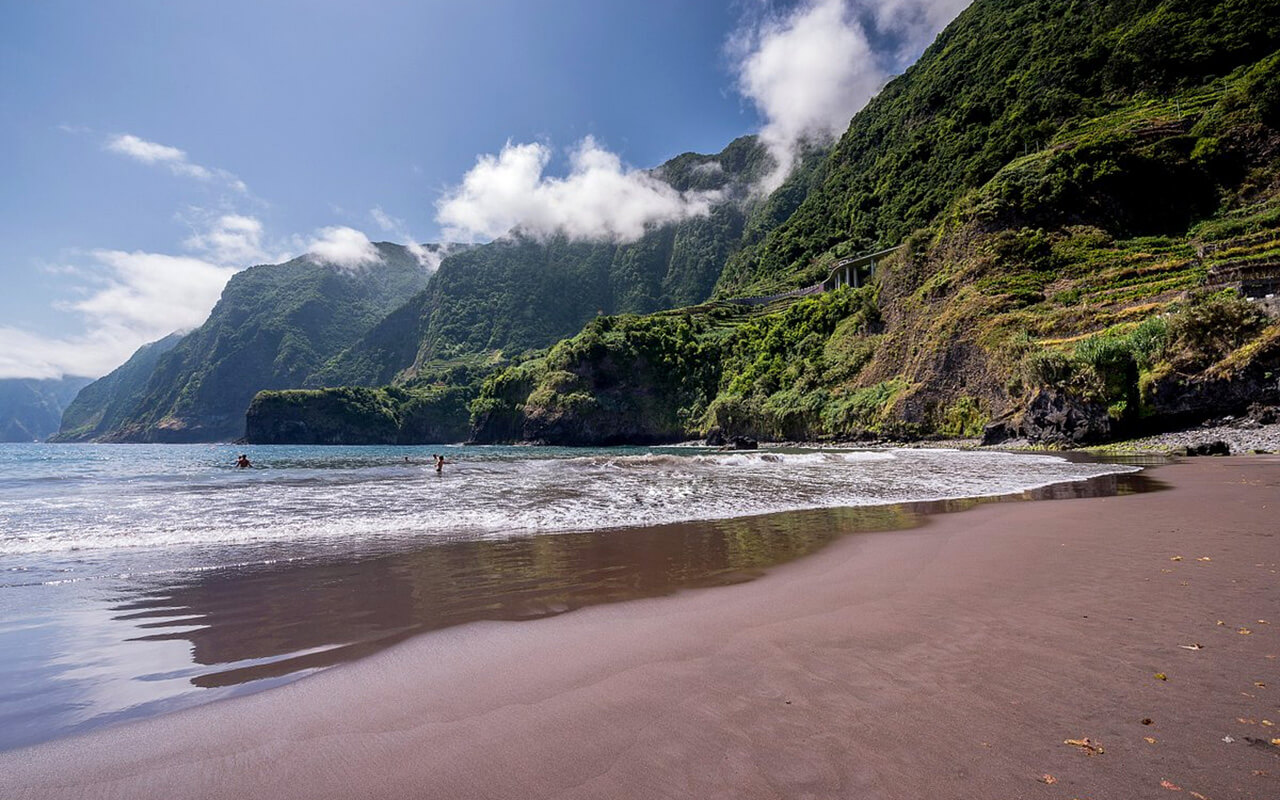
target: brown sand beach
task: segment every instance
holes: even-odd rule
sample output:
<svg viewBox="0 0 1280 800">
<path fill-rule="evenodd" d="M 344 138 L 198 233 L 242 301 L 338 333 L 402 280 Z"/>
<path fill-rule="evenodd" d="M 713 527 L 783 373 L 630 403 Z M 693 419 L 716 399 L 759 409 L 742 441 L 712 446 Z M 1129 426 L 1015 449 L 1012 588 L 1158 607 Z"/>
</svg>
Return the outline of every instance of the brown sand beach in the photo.
<svg viewBox="0 0 1280 800">
<path fill-rule="evenodd" d="M 982 505 L 968 512 L 933 517 L 917 529 L 851 536 L 749 583 L 589 608 L 528 623 L 475 623 L 432 633 L 278 689 L 0 754 L 0 798 L 358 797 L 379 798 L 767 798 L 1278 798 L 1280 782 L 1280 457 L 1196 459 L 1157 470 L 1169 491 L 1092 499 Z"/>
</svg>

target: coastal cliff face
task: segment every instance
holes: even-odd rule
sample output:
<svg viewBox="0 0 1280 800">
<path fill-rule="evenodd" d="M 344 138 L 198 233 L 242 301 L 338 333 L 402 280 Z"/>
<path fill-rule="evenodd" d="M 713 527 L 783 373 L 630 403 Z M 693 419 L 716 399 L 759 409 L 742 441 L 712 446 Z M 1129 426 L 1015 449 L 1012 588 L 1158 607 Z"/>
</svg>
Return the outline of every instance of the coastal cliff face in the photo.
<svg viewBox="0 0 1280 800">
<path fill-rule="evenodd" d="M 430 283 L 372 310 L 353 313 L 341 336 L 285 336 L 270 325 L 242 325 L 223 311 L 158 362 L 142 402 L 93 435 L 105 439 L 165 441 L 236 436 L 253 391 L 391 384 L 374 402 L 325 393 L 262 396 L 251 411 L 250 439 L 277 441 L 412 441 L 459 435 L 461 410 L 428 404 L 410 426 L 415 393 L 451 388 L 467 398 L 475 440 L 587 444 L 672 441 L 720 431 L 764 439 L 977 436 L 1077 445 L 1238 412 L 1253 404 L 1275 404 L 1277 322 L 1247 298 L 1280 287 L 1280 0 L 1240 3 L 1203 0 L 975 0 L 906 73 L 889 83 L 854 119 L 835 148 L 809 151 L 781 188 L 764 198 L 750 188 L 771 166 L 759 142 L 746 136 L 715 155 L 684 154 L 653 171 L 677 190 L 716 190 L 723 198 L 707 216 L 653 229 L 629 244 L 512 235 L 449 254 Z M 846 256 L 900 245 L 863 288 L 750 308 L 729 300 L 811 286 Z M 272 315 L 291 317 L 302 310 L 273 299 Z"/>
<path fill-rule="evenodd" d="M 122 365 L 107 375 L 83 387 L 61 413 L 59 431 L 49 440 L 55 442 L 88 441 L 116 429 L 142 400 L 149 380 L 160 358 L 175 347 L 182 339 L 182 334 L 174 333 L 160 340 L 143 345 Z"/>
<path fill-rule="evenodd" d="M 474 394 L 467 389 L 452 386 L 426 388 L 413 391 L 390 387 L 379 389 L 356 387 L 328 389 L 260 392 L 253 400 L 246 415 L 246 438 L 254 444 L 419 444 L 460 442 L 467 439 L 469 432 L 469 404 Z"/>
<path fill-rule="evenodd" d="M 428 272 L 402 245 L 376 244 L 379 262 L 352 269 L 319 263 L 307 255 L 283 264 L 254 266 L 232 277 L 206 323 L 163 350 L 153 345 L 135 355 L 127 366 L 83 390 L 87 398 L 64 421 L 59 440 L 178 442 L 230 440 L 244 435 L 244 411 L 259 390 L 302 387 L 332 359 L 427 283 Z"/>
<path fill-rule="evenodd" d="M 603 318 L 590 324 L 581 334 L 556 346 L 546 357 L 504 372 L 486 381 L 474 406 L 474 439 L 480 443 L 517 440 L 572 445 L 644 444 L 677 441 L 684 437 L 713 390 L 719 375 L 718 353 L 706 321 L 688 314 Z"/>
<path fill-rule="evenodd" d="M 1265 284 L 1280 259 L 1280 5 L 1195 2 L 977 2 L 951 26 L 915 66 L 868 104 L 818 173 L 822 178 L 787 222 L 730 258 L 720 282 L 721 293 L 773 291 L 813 283 L 843 254 L 905 241 L 853 303 L 826 296 L 749 311 L 712 307 L 687 309 L 702 360 L 696 370 L 674 370 L 621 393 L 644 392 L 644 414 L 615 399 L 633 379 L 624 354 L 662 322 L 658 316 L 618 324 L 602 350 L 600 322 L 550 352 L 488 380 L 473 408 L 477 440 L 531 439 L 559 443 L 686 438 L 714 428 L 768 439 L 948 436 L 977 436 L 994 419 L 993 438 L 1022 435 L 1045 443 L 1075 445 L 1202 420 L 1277 401 L 1277 321 L 1237 294 Z M 673 340 L 650 359 L 687 352 L 690 346 Z"/>
</svg>

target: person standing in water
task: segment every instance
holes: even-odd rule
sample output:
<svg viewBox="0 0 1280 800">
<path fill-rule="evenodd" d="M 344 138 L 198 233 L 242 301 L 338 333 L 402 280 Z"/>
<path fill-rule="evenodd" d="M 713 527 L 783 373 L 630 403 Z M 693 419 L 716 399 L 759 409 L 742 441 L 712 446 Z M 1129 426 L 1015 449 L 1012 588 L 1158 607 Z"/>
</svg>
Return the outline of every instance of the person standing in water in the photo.
<svg viewBox="0 0 1280 800">
<path fill-rule="evenodd" d="M 444 464 L 448 463 L 443 455 L 433 454 L 433 458 L 435 459 L 435 469 L 438 474 L 442 474 Z"/>
<path fill-rule="evenodd" d="M 250 468 L 252 465 L 246 454 L 241 453 L 239 456 L 237 462 L 237 468 L 242 469 Z"/>
</svg>

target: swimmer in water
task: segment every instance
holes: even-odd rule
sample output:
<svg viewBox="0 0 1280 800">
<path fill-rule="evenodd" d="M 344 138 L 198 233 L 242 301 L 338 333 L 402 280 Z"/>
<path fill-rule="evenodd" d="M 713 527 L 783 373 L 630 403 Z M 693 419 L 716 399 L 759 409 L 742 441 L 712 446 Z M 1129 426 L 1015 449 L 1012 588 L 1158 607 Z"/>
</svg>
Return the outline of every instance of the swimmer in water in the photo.
<svg viewBox="0 0 1280 800">
<path fill-rule="evenodd" d="M 240 454 L 237 461 L 237 468 L 242 469 L 250 468 L 252 465 L 246 454 Z"/>
<path fill-rule="evenodd" d="M 448 463 L 443 455 L 432 455 L 435 460 L 435 469 L 438 474 L 442 474 L 443 466 Z"/>
</svg>

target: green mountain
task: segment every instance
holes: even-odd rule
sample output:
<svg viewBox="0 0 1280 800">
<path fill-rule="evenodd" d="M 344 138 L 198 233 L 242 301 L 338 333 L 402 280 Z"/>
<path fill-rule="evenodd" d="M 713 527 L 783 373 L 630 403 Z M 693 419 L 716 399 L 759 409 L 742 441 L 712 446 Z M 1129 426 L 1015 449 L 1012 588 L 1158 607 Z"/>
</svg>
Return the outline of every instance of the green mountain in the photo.
<svg viewBox="0 0 1280 800">
<path fill-rule="evenodd" d="M 444 259 L 427 288 L 389 315 L 308 381 L 307 387 L 395 385 L 380 393 L 341 390 L 263 392 L 249 409 L 247 429 L 250 441 L 315 443 L 456 441 L 468 437 L 468 404 L 475 398 L 482 377 L 580 330 L 591 319 L 621 313 L 645 313 L 702 302 L 714 292 L 726 259 L 748 242 L 758 241 L 784 219 L 806 195 L 824 151 L 812 149 L 802 155 L 801 166 L 778 193 L 763 199 L 754 188 L 771 165 L 766 152 L 755 137 L 741 137 L 715 155 L 684 153 L 652 171 L 676 190 L 720 193 L 708 215 L 651 228 L 636 242 L 582 241 L 560 236 L 541 238 L 518 232 L 491 243 L 455 251 Z"/>
<path fill-rule="evenodd" d="M 701 302 L 712 294 L 725 261 L 740 245 L 749 226 L 768 228 L 766 211 L 751 193 L 751 188 L 769 166 L 765 152 L 754 137 L 742 137 L 716 155 L 682 154 L 653 171 L 678 191 L 720 191 L 723 197 L 708 216 L 653 228 L 635 243 L 572 241 L 560 235 L 544 239 L 518 233 L 486 245 L 464 249 L 444 259 L 428 287 L 377 325 L 316 377 L 326 385 L 372 385 L 407 380 L 443 361 L 510 358 L 530 349 L 542 348 L 574 333 L 595 316 L 622 313 L 644 313 Z"/>
<path fill-rule="evenodd" d="M 401 246 L 382 242 L 376 245 L 381 262 L 353 269 L 324 264 L 307 255 L 282 264 L 254 266 L 233 276 L 206 322 L 164 352 L 157 353 L 158 345 L 137 355 L 119 371 L 86 388 L 86 402 L 64 421 L 60 440 L 188 442 L 234 439 L 244 435 L 244 411 L 258 390 L 302 387 L 378 322 L 425 286 L 429 276 L 413 255 Z M 155 363 L 141 388 L 137 380 L 151 360 Z"/>
<path fill-rule="evenodd" d="M 150 379 L 160 358 L 175 347 L 184 338 L 181 333 L 173 333 L 163 339 L 143 345 L 122 365 L 107 375 L 83 387 L 63 411 L 57 434 L 49 440 L 56 442 L 91 440 L 118 429 L 141 402 Z"/>
<path fill-rule="evenodd" d="M 56 432 L 64 409 L 80 389 L 92 379 L 76 377 L 65 377 L 60 379 L 0 379 L 0 442 L 30 442 L 43 440 Z"/>
<path fill-rule="evenodd" d="M 965 193 L 978 190 L 1015 159 L 1044 150 L 1069 122 L 1097 118 L 1141 100 L 1175 100 L 1179 94 L 1272 54 L 1279 36 L 1276 0 L 1209 2 L 1202 0 L 1114 0 L 1105 3 L 977 0 L 953 22 L 913 66 L 885 87 L 856 117 L 824 165 L 820 182 L 786 221 L 759 244 L 736 255 L 725 271 L 724 292 L 805 284 L 818 276 L 833 257 L 894 246 L 933 222 Z M 1133 207 L 1120 227 L 1130 236 L 1186 225 L 1193 209 L 1168 209 L 1145 214 Z M 1129 174 L 1135 190 L 1154 198 L 1163 186 L 1145 182 L 1178 176 Z"/>
<path fill-rule="evenodd" d="M 863 287 L 755 308 L 720 302 L 661 314 L 596 320 L 576 336 L 487 378 L 472 406 L 475 438 L 482 441 L 522 439 L 559 443 L 665 441 L 702 435 L 713 429 L 771 439 L 926 435 L 1025 435 L 1036 441 L 1079 444 L 1280 402 L 1280 324 L 1261 297 L 1280 285 L 1280 2 L 975 0 L 906 73 L 890 83 L 853 121 L 840 143 L 811 175 L 793 214 L 728 258 L 716 290 L 719 298 L 811 285 L 847 255 L 904 243 Z"/>
</svg>

